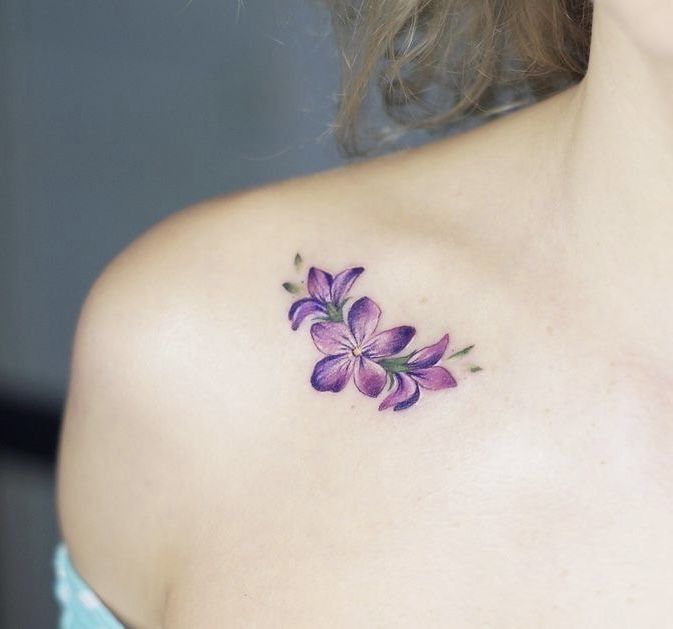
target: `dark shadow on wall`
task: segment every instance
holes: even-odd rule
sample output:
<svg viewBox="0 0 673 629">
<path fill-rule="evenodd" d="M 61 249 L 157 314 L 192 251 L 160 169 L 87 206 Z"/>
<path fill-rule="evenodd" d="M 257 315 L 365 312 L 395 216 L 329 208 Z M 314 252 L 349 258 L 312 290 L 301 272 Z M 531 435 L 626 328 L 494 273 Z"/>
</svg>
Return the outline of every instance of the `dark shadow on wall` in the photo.
<svg viewBox="0 0 673 629">
<path fill-rule="evenodd" d="M 61 413 L 63 405 L 62 401 L 58 400 L 51 403 L 39 402 L 22 397 L 0 388 L 0 450 L 27 457 L 38 463 L 49 466 L 54 465 Z"/>
<path fill-rule="evenodd" d="M 55 508 L 54 481 L 54 464 L 61 407 L 61 403 L 41 404 L 13 396 L 3 391 L 0 397 L 0 629 L 51 627 L 57 627 L 57 607 L 53 596 L 52 553 L 59 536 Z"/>
</svg>

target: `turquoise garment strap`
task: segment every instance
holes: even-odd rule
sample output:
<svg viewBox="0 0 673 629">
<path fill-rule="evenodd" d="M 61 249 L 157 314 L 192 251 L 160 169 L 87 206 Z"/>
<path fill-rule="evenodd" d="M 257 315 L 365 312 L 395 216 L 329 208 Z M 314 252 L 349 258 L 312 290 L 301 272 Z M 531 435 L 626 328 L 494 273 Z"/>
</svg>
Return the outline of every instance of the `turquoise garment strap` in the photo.
<svg viewBox="0 0 673 629">
<path fill-rule="evenodd" d="M 124 629 L 124 627 L 80 576 L 72 564 L 67 548 L 63 542 L 59 542 L 55 549 L 53 560 L 55 577 L 54 594 L 60 606 L 59 629 Z"/>
</svg>

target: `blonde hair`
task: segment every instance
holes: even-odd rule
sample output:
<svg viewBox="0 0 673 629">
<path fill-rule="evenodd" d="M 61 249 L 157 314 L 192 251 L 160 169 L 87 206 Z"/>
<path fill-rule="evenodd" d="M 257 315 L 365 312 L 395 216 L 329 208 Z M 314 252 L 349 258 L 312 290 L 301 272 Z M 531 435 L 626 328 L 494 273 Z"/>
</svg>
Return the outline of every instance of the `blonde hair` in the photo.
<svg viewBox="0 0 673 629">
<path fill-rule="evenodd" d="M 587 70 L 592 10 L 591 0 L 327 0 L 341 59 L 341 81 L 338 109 L 333 125 L 338 147 L 347 157 L 368 153 L 362 144 L 363 113 L 372 82 L 376 81 L 385 111 L 396 126 L 394 130 L 367 129 L 379 147 L 411 129 L 445 129 L 467 118 L 491 116 L 551 93 L 581 78 Z M 502 93 L 509 93 L 509 102 L 503 106 Z"/>
</svg>

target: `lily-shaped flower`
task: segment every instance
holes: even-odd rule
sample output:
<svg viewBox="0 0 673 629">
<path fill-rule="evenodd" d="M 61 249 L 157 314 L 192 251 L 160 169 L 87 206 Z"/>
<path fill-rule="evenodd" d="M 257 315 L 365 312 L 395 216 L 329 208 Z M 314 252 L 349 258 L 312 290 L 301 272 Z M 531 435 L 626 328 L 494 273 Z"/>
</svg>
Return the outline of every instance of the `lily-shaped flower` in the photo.
<svg viewBox="0 0 673 629">
<path fill-rule="evenodd" d="M 327 355 L 315 365 L 311 378 L 311 384 L 316 390 L 337 392 L 343 389 L 352 375 L 356 386 L 363 394 L 376 398 L 383 389 L 387 379 L 387 371 L 375 361 L 397 354 L 407 345 L 415 333 L 415 328 L 408 326 L 400 326 L 375 334 L 381 312 L 377 304 L 368 297 L 362 297 L 353 303 L 348 313 L 348 323 L 338 322 L 318 322 L 311 325 L 311 335 L 318 350 Z"/>
<path fill-rule="evenodd" d="M 420 387 L 427 389 L 434 390 L 453 387 L 457 386 L 457 382 L 448 370 L 435 364 L 441 359 L 445 352 L 449 341 L 449 337 L 447 333 L 436 343 L 421 349 L 402 359 L 385 361 L 391 363 L 395 362 L 394 371 L 391 375 L 396 385 L 395 390 L 384 399 L 379 406 L 379 410 L 384 410 L 392 407 L 396 411 L 405 409 L 417 402 L 420 397 Z"/>
<path fill-rule="evenodd" d="M 301 299 L 292 304 L 289 311 L 289 317 L 292 329 L 296 330 L 306 317 L 313 314 L 321 315 L 331 321 L 343 321 L 342 309 L 348 292 L 359 275 L 364 271 L 364 267 L 355 267 L 349 268 L 339 273 L 334 277 L 329 273 L 315 267 L 311 267 L 308 273 L 307 286 L 310 297 Z"/>
</svg>

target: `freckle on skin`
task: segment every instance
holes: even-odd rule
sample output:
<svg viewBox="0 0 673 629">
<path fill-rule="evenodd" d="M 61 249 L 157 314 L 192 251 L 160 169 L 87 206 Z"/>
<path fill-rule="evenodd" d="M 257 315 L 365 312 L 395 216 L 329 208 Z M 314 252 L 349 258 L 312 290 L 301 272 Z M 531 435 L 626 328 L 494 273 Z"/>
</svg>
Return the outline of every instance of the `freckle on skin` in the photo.
<svg viewBox="0 0 673 629">
<path fill-rule="evenodd" d="M 427 297 L 421 297 L 420 302 L 420 303 L 425 304 L 423 303 L 427 303 L 428 300 Z"/>
<path fill-rule="evenodd" d="M 549 336 L 553 335 L 554 331 L 553 327 L 550 325 L 549 325 L 545 328 Z"/>
</svg>

